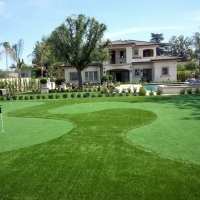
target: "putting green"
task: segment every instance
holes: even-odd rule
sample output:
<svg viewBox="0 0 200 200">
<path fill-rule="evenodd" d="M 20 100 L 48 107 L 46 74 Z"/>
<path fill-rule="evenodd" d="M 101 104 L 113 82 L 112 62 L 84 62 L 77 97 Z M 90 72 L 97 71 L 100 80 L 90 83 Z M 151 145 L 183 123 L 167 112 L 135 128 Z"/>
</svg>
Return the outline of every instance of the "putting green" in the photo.
<svg viewBox="0 0 200 200">
<path fill-rule="evenodd" d="M 92 103 L 84 103 L 76 104 L 65 106 L 59 107 L 55 109 L 50 110 L 51 113 L 60 114 L 74 114 L 83 113 L 94 112 L 108 109 L 112 109 L 121 108 L 119 109 L 128 108 L 133 108 L 133 104 L 124 102 L 96 102 Z"/>
<path fill-rule="evenodd" d="M 127 138 L 135 144 L 147 149 L 158 153 L 162 153 L 163 155 L 186 160 L 194 162 L 200 164 L 200 149 L 198 148 L 200 145 L 199 120 L 195 120 L 197 109 L 180 109 L 176 104 L 168 102 L 146 103 L 137 103 L 115 102 L 96 102 L 92 103 L 86 103 L 76 104 L 60 107 L 49 111 L 53 113 L 68 114 L 72 114 L 85 113 L 99 111 L 108 109 L 125 108 L 131 108 L 148 110 L 154 112 L 158 116 L 157 120 L 150 124 L 146 126 L 141 126 L 128 131 Z M 199 105 L 198 101 L 193 103 Z"/>
<path fill-rule="evenodd" d="M 11 112 L 17 109 L 25 109 L 31 106 L 41 105 L 43 103 L 35 102 L 15 102 L 12 104 L 3 102 L 1 103 L 2 107 L 2 111 L 3 125 L 5 126 L 0 125 L 1 131 L 4 129 L 4 132 L 0 132 L 0 152 L 3 152 L 17 149 L 22 148 L 41 143 L 57 138 L 65 134 L 70 131 L 73 127 L 72 123 L 66 121 L 49 119 L 25 118 L 18 118 L 5 116 L 7 112 Z"/>
</svg>

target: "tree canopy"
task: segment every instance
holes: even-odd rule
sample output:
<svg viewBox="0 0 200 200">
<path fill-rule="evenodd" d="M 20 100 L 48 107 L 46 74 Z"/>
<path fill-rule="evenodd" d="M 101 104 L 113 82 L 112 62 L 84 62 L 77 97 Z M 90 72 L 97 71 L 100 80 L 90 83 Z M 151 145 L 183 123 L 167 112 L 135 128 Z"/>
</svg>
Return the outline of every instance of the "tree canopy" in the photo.
<svg viewBox="0 0 200 200">
<path fill-rule="evenodd" d="M 57 27 L 51 34 L 48 40 L 50 47 L 56 58 L 65 63 L 73 66 L 77 69 L 79 81 L 79 86 L 82 87 L 82 80 L 81 71 L 88 67 L 88 65 L 95 61 L 102 62 L 109 59 L 109 54 L 106 49 L 110 44 L 109 40 L 102 42 L 103 36 L 107 29 L 106 25 L 97 21 L 93 18 L 87 17 L 81 13 L 80 15 L 67 17 L 64 23 Z"/>
<path fill-rule="evenodd" d="M 187 37 L 185 37 L 182 35 L 181 35 L 177 37 L 176 36 L 172 36 L 169 41 L 169 50 L 172 55 L 181 57 L 181 60 L 184 61 L 188 61 L 192 60 L 193 57 L 192 42 L 191 38 Z"/>
<path fill-rule="evenodd" d="M 192 38 L 193 44 L 195 48 L 194 55 L 194 57 L 198 59 L 199 61 L 199 74 L 200 72 L 200 33 L 198 32 L 196 32 Z"/>
</svg>

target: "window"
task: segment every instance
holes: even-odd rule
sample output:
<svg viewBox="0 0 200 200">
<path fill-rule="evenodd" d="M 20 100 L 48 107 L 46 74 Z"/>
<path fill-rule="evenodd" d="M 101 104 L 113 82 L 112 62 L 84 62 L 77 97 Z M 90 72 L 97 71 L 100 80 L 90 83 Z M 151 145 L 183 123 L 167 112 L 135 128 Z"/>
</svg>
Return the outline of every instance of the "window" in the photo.
<svg viewBox="0 0 200 200">
<path fill-rule="evenodd" d="M 138 50 L 134 50 L 134 54 L 135 56 L 138 55 Z"/>
<path fill-rule="evenodd" d="M 135 69 L 135 76 L 140 76 L 140 69 Z"/>
<path fill-rule="evenodd" d="M 126 58 L 126 51 L 120 51 L 120 58 Z"/>
<path fill-rule="evenodd" d="M 167 67 L 162 67 L 162 75 L 161 73 L 162 76 L 169 75 L 169 68 Z"/>
<path fill-rule="evenodd" d="M 147 50 L 143 50 L 143 57 L 152 57 L 153 55 L 153 50 L 151 49 L 145 49 Z"/>
<path fill-rule="evenodd" d="M 97 71 L 88 71 L 90 72 L 85 72 L 85 80 L 88 81 L 97 81 L 98 80 Z"/>
<path fill-rule="evenodd" d="M 75 81 L 78 80 L 78 72 L 72 72 L 74 73 L 70 73 L 70 79 L 71 81 Z"/>
</svg>

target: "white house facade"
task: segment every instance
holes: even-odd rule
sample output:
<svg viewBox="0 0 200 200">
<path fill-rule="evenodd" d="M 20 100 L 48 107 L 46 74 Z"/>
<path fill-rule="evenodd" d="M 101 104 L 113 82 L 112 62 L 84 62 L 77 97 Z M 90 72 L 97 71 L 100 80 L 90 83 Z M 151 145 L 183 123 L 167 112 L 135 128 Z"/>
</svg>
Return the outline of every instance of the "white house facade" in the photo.
<svg viewBox="0 0 200 200">
<path fill-rule="evenodd" d="M 154 82 L 167 81 L 176 81 L 177 77 L 177 63 L 181 58 L 174 56 L 165 56 L 167 55 L 157 56 L 156 53 L 156 49 L 158 46 L 158 44 L 150 42 L 139 41 L 135 40 L 118 40 L 112 42 L 111 48 L 109 50 L 111 57 L 110 62 L 101 64 L 97 63 L 93 63 L 89 66 L 82 72 L 82 76 L 83 82 L 97 83 L 101 83 L 101 77 L 105 75 L 113 75 L 113 82 L 137 82 L 141 80 L 141 77 L 143 77 L 148 81 Z M 78 76 L 76 68 L 69 65 L 65 65 L 61 67 L 63 67 L 65 71 L 65 78 L 66 82 L 72 82 L 70 83 L 78 82 Z"/>
</svg>

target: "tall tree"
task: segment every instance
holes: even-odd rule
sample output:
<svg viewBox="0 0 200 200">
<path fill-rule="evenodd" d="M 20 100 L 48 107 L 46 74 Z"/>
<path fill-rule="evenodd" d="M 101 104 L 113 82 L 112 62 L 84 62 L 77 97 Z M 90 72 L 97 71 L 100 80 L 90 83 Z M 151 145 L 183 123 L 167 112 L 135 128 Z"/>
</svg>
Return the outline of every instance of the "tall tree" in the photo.
<svg viewBox="0 0 200 200">
<path fill-rule="evenodd" d="M 169 43 L 169 50 L 172 55 L 181 57 L 181 60 L 184 61 L 188 61 L 192 60 L 193 57 L 192 42 L 191 38 L 187 37 L 186 38 L 182 35 L 178 36 L 180 37 L 172 36 L 170 39 L 168 45 Z"/>
<path fill-rule="evenodd" d="M 151 40 L 149 41 L 156 43 L 162 43 L 160 42 L 164 40 L 164 38 L 162 33 L 160 34 L 159 34 L 151 33 Z"/>
<path fill-rule="evenodd" d="M 94 61 L 103 61 L 109 59 L 109 53 L 105 48 L 109 46 L 110 42 L 108 40 L 102 43 L 102 39 L 104 34 L 107 29 L 106 25 L 97 21 L 93 18 L 87 17 L 81 13 L 80 15 L 67 17 L 65 23 L 63 23 L 52 32 L 48 40 L 51 48 L 56 58 L 57 58 L 61 61 L 67 63 L 65 64 L 70 64 L 76 68 L 78 73 L 79 83 L 79 87 L 82 87 L 82 80 L 81 71 L 85 69 L 88 65 Z"/>
<path fill-rule="evenodd" d="M 166 46 L 166 44 L 165 43 L 161 43 L 164 39 L 162 32 L 161 34 L 159 34 L 151 33 L 151 37 L 150 42 L 151 42 L 159 44 L 159 45 L 156 50 L 157 55 L 159 55 L 164 54 L 164 46 Z"/>
<path fill-rule="evenodd" d="M 193 44 L 195 48 L 194 55 L 194 57 L 198 59 L 199 63 L 199 74 L 200 72 L 200 33 L 198 32 L 196 32 L 192 38 Z"/>
<path fill-rule="evenodd" d="M 6 54 L 6 70 L 8 74 L 8 49 L 10 48 L 10 45 L 9 42 L 0 43 L 0 46 L 3 45 L 4 49 L 6 50 L 2 51 L 2 55 L 4 53 Z M 7 74 L 7 75 L 9 75 Z"/>
<path fill-rule="evenodd" d="M 47 38 L 46 37 L 42 37 L 42 41 L 41 42 L 37 41 L 33 50 L 32 54 L 31 54 L 27 57 L 32 57 L 32 64 L 37 71 L 38 69 L 41 73 L 41 77 L 43 78 L 44 74 L 47 70 L 48 65 L 50 65 L 51 56 L 50 55 L 50 51 L 48 46 L 46 42 L 47 40 Z"/>
<path fill-rule="evenodd" d="M 25 64 L 22 58 L 22 61 L 21 58 L 20 58 L 22 54 L 23 50 L 23 41 L 21 38 L 17 43 L 8 48 L 7 47 L 7 52 L 10 56 L 10 57 L 15 63 L 16 69 L 18 73 L 19 79 L 19 91 L 22 91 L 21 76 L 21 70 L 24 65 L 25 67 Z"/>
</svg>

